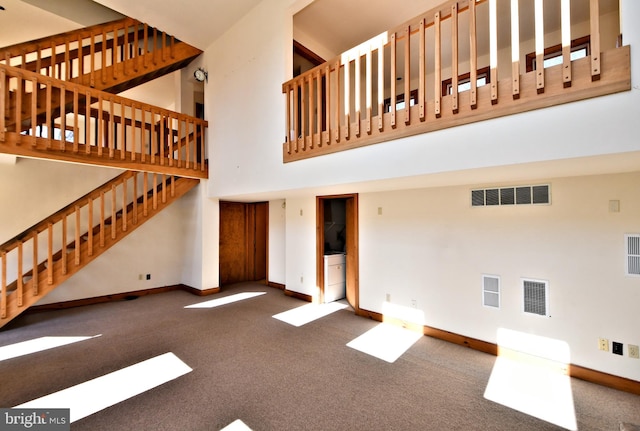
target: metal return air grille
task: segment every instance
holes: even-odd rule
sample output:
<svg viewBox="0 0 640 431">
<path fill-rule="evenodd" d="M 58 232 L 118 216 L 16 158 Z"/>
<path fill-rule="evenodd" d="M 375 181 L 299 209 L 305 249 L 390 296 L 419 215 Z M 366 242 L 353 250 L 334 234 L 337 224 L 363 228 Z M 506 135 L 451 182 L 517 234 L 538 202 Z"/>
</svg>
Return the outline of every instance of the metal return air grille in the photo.
<svg viewBox="0 0 640 431">
<path fill-rule="evenodd" d="M 472 206 L 486 206 L 509 205 L 544 204 L 550 204 L 550 185 L 534 185 L 532 186 L 520 186 L 496 188 L 478 189 L 471 191 L 471 200 Z"/>
<path fill-rule="evenodd" d="M 543 316 L 547 316 L 547 298 L 548 294 L 547 289 L 548 285 L 546 281 L 523 280 L 524 311 L 525 312 Z"/>
<path fill-rule="evenodd" d="M 631 234 L 625 236 L 626 238 L 627 257 L 626 268 L 626 275 L 640 276 L 640 234 Z"/>
</svg>

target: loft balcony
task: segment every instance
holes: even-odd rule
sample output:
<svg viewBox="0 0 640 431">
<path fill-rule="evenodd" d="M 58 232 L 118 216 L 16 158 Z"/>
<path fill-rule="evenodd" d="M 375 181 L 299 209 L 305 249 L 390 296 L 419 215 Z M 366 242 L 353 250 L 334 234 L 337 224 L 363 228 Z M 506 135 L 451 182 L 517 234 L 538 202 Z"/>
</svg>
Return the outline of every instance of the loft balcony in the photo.
<svg viewBox="0 0 640 431">
<path fill-rule="evenodd" d="M 520 1 L 516 0 L 465 0 L 447 2 L 338 56 L 284 83 L 283 90 L 286 100 L 285 141 L 283 145 L 283 161 L 290 162 L 499 117 L 624 91 L 631 90 L 630 47 L 624 45 L 620 31 L 618 2 L 611 0 Z"/>
</svg>

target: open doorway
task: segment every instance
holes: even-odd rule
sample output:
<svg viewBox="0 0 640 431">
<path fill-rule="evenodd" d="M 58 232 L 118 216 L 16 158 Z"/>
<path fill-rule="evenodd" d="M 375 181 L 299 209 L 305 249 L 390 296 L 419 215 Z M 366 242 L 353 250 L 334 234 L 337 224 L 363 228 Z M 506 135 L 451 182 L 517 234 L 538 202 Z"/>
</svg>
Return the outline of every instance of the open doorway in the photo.
<svg viewBox="0 0 640 431">
<path fill-rule="evenodd" d="M 343 290 L 343 296 L 355 311 L 359 311 L 359 293 L 358 220 L 358 194 L 348 194 L 346 195 L 322 196 L 317 197 L 316 213 L 317 217 L 317 237 L 316 241 L 317 259 L 317 278 L 320 291 L 320 302 L 324 303 L 339 299 Z"/>
</svg>

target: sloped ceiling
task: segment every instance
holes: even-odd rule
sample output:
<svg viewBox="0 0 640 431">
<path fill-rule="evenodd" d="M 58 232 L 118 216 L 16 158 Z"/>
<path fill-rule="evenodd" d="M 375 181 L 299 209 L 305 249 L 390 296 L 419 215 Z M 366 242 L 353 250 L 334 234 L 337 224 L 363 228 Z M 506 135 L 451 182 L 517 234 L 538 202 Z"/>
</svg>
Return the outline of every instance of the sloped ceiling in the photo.
<svg viewBox="0 0 640 431">
<path fill-rule="evenodd" d="M 243 16 L 262 0 L 110 0 L 97 0 L 97 2 L 122 14 L 145 22 L 170 34 L 181 40 L 198 48 L 204 50 Z"/>
</svg>

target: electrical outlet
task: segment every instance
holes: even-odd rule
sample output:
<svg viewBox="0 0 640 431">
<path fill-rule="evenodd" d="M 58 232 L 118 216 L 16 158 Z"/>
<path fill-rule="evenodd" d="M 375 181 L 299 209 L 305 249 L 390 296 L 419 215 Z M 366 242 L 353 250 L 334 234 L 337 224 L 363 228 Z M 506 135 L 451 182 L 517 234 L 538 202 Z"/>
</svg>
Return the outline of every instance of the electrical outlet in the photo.
<svg viewBox="0 0 640 431">
<path fill-rule="evenodd" d="M 411 303 L 412 308 L 417 308 L 417 300 L 413 299 L 412 298 Z"/>
<path fill-rule="evenodd" d="M 609 350 L 609 339 L 599 338 L 599 342 L 598 346 L 599 350 L 608 352 Z"/>
<path fill-rule="evenodd" d="M 391 302 L 391 297 L 389 293 L 387 293 L 386 296 L 386 302 L 389 303 Z"/>
<path fill-rule="evenodd" d="M 614 342 L 616 341 L 612 342 L 612 353 L 615 354 L 619 355 L 623 355 L 623 344 L 619 342 Z"/>
<path fill-rule="evenodd" d="M 628 347 L 628 353 L 629 357 L 637 359 L 640 359 L 640 353 L 639 346 L 637 345 L 633 345 L 629 344 Z"/>
<path fill-rule="evenodd" d="M 146 280 L 151 280 L 151 274 L 146 274 Z"/>
</svg>

